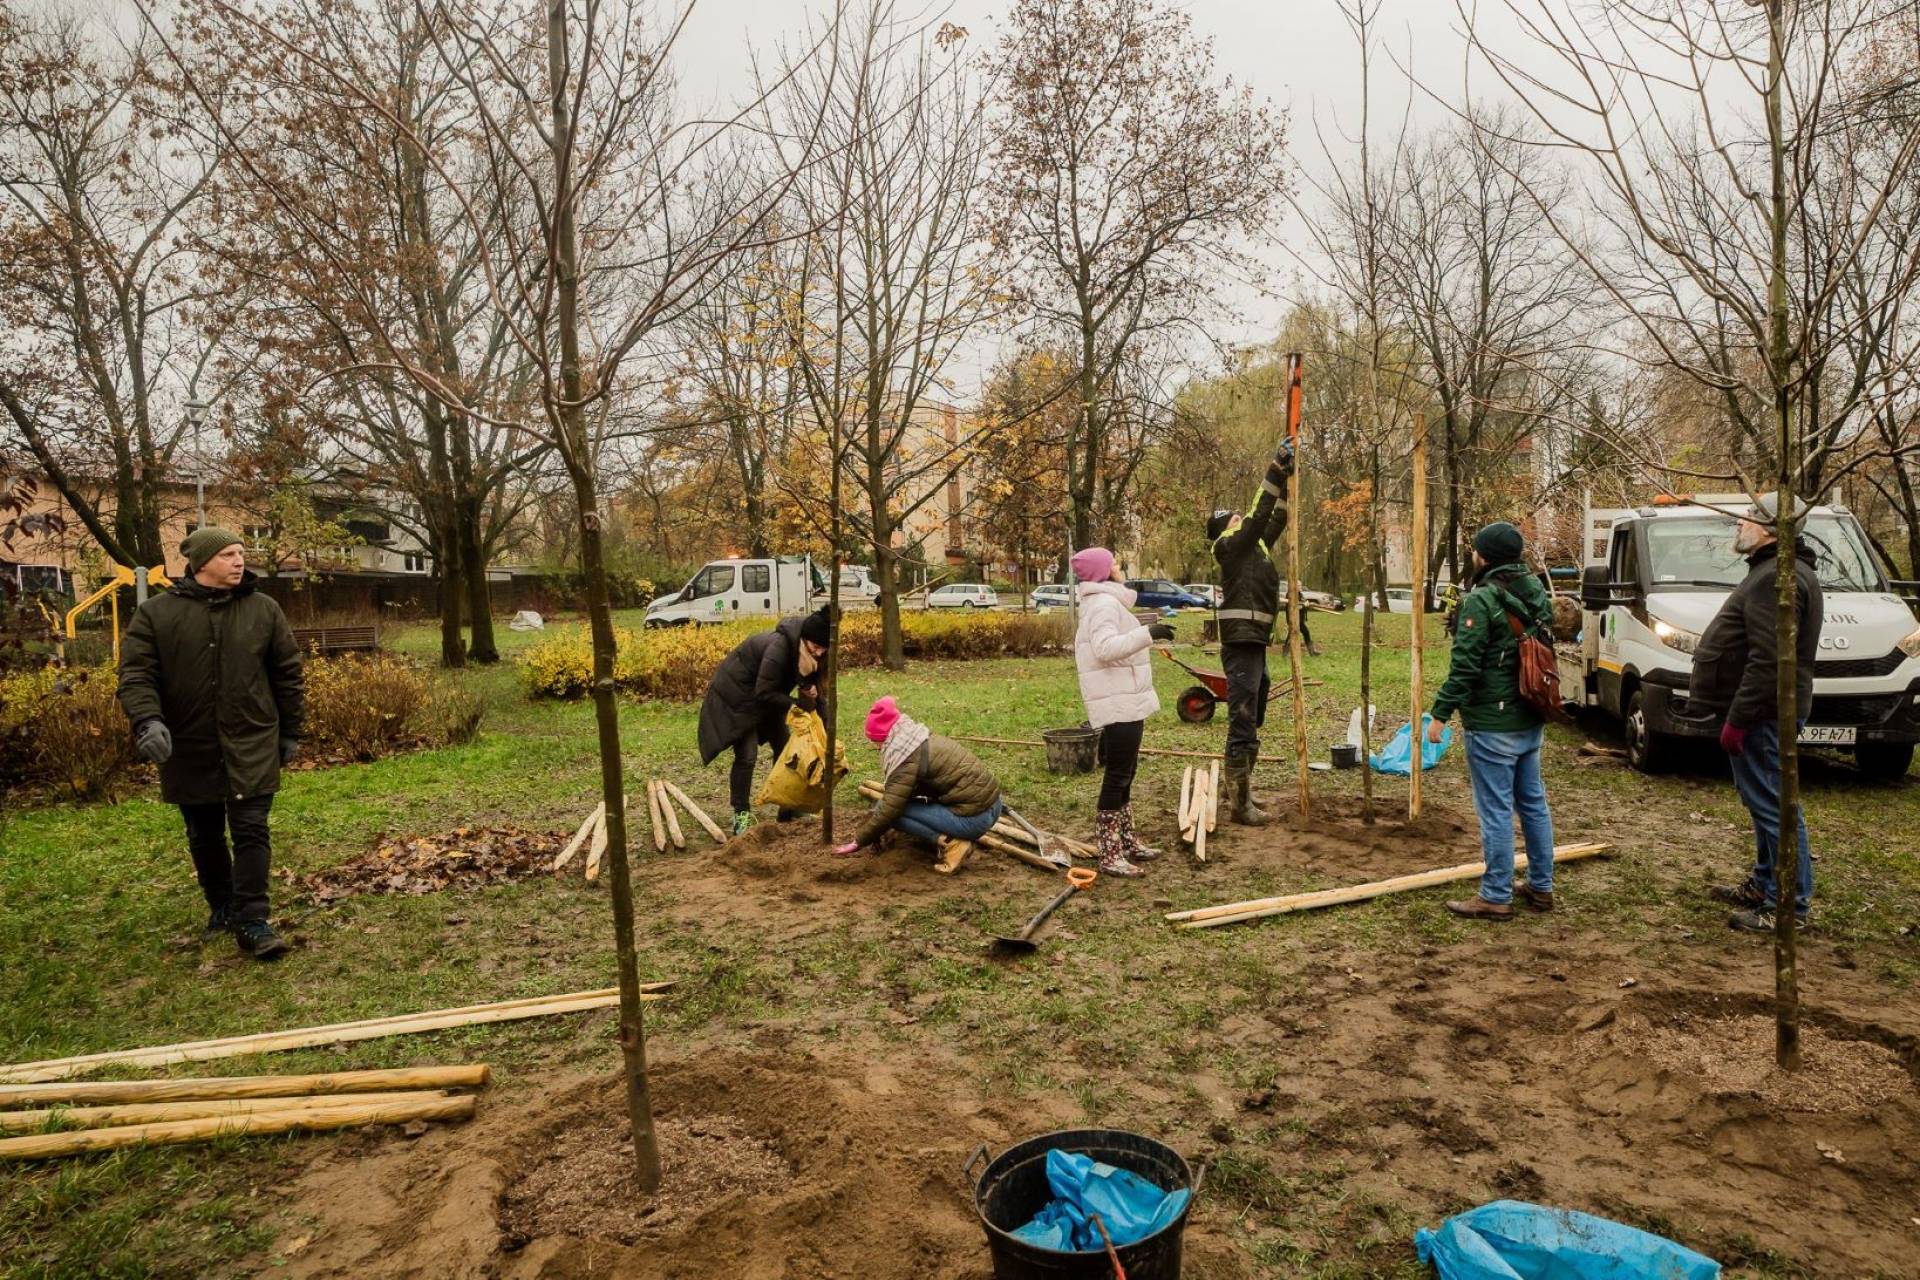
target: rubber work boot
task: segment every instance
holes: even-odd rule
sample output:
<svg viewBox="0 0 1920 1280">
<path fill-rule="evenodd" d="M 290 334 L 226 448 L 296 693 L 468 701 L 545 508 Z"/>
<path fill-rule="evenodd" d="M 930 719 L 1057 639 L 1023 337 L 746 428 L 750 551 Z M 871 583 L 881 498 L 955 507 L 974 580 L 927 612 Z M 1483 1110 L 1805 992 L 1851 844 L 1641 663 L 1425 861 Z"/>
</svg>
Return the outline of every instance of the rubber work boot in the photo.
<svg viewBox="0 0 1920 1280">
<path fill-rule="evenodd" d="M 1119 877 L 1137 877 L 1143 873 L 1142 868 L 1129 860 L 1122 833 L 1123 811 L 1098 811 L 1096 817 L 1098 864 L 1100 874 Z"/>
<path fill-rule="evenodd" d="M 260 960 L 267 960 L 279 957 L 289 950 L 289 945 L 266 920 L 240 920 L 231 925 L 239 950 Z"/>
<path fill-rule="evenodd" d="M 1548 913 L 1554 910 L 1554 895 L 1552 891 L 1539 891 L 1522 882 L 1517 888 L 1517 898 L 1528 908 L 1539 913 Z"/>
<path fill-rule="evenodd" d="M 751 810 L 739 810 L 734 813 L 731 826 L 731 832 L 733 836 L 738 837 L 743 835 L 754 826 L 754 816 Z"/>
<path fill-rule="evenodd" d="M 1130 803 L 1120 810 L 1120 833 L 1121 845 L 1126 856 L 1134 862 L 1146 862 L 1160 857 L 1160 851 L 1149 846 L 1139 839 L 1134 824 L 1132 807 Z"/>
<path fill-rule="evenodd" d="M 1255 760 L 1253 756 L 1229 757 L 1225 764 L 1225 773 L 1232 797 L 1228 819 L 1235 824 L 1257 827 L 1267 825 L 1270 819 L 1252 800 L 1252 774 Z"/>
<path fill-rule="evenodd" d="M 957 871 L 970 855 L 974 848 L 973 842 L 949 837 L 940 837 L 937 843 L 938 857 L 933 870 L 939 873 L 950 875 Z"/>
<path fill-rule="evenodd" d="M 1515 916 L 1511 904 L 1495 904 L 1477 896 L 1470 899 L 1445 902 L 1446 910 L 1455 915 L 1470 919 L 1478 919 L 1499 922 L 1509 921 Z"/>
</svg>

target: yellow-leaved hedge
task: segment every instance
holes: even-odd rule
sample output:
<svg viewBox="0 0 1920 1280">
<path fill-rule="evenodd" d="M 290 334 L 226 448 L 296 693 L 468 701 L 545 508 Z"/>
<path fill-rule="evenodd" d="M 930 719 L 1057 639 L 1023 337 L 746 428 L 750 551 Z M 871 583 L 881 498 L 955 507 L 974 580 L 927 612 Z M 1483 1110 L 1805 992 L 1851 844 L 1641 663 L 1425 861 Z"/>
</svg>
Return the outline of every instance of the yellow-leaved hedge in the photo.
<svg viewBox="0 0 1920 1280">
<path fill-rule="evenodd" d="M 702 697 L 715 668 L 744 638 L 773 625 L 774 619 L 760 619 L 722 624 L 685 626 L 641 632 L 617 628 L 614 682 L 619 690 L 646 699 L 691 700 Z M 966 616 L 908 613 L 902 615 L 903 647 L 908 657 L 937 660 L 966 660 L 1031 656 L 1058 651 L 1072 643 L 1064 614 L 990 614 Z M 584 626 L 554 631 L 526 650 L 519 662 L 523 684 L 532 696 L 571 699 L 589 694 L 592 680 L 591 638 Z M 860 612 L 842 618 L 840 660 L 843 668 L 880 665 L 881 619 L 877 612 Z"/>
</svg>

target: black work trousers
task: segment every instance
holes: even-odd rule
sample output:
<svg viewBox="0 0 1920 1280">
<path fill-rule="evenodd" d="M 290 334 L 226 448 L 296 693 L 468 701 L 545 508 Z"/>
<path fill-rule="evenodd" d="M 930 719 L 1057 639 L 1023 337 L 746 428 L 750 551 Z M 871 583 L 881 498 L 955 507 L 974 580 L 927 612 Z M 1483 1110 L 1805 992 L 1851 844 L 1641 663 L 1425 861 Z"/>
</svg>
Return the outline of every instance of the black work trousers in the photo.
<svg viewBox="0 0 1920 1280">
<path fill-rule="evenodd" d="M 179 805 L 186 825 L 188 844 L 200 886 L 211 908 L 228 907 L 236 920 L 267 921 L 269 914 L 268 883 L 271 858 L 269 815 L 273 799 L 272 793 L 240 800 Z"/>
<path fill-rule="evenodd" d="M 790 737 L 786 722 L 786 711 L 781 711 L 764 714 L 755 729 L 733 743 L 733 759 L 729 773 L 730 801 L 734 813 L 743 812 L 752 809 L 752 782 L 759 749 L 763 743 L 771 748 L 776 758 Z"/>
<path fill-rule="evenodd" d="M 1264 724 L 1271 683 L 1267 668 L 1267 646 L 1263 644 L 1231 643 L 1222 645 L 1222 661 L 1228 685 L 1229 728 L 1225 754 L 1229 758 L 1257 756 L 1260 745 L 1258 731 Z"/>
<path fill-rule="evenodd" d="M 1130 804 L 1132 786 L 1137 770 L 1144 729 L 1144 720 L 1109 724 L 1103 728 L 1101 742 L 1101 751 L 1104 763 L 1104 776 L 1096 807 L 1103 812 L 1119 811 Z"/>
</svg>

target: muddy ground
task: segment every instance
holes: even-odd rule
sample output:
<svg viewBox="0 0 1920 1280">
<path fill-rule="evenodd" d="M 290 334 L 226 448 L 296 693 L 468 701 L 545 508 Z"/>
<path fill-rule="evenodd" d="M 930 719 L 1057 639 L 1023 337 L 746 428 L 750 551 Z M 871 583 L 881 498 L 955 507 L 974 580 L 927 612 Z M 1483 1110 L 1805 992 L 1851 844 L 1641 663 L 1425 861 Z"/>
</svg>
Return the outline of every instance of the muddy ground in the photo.
<svg viewBox="0 0 1920 1280">
<path fill-rule="evenodd" d="M 1459 796 L 1433 803 L 1419 824 L 1360 824 L 1356 798 L 1330 797 L 1309 822 L 1284 819 L 1258 833 L 1223 828 L 1204 867 L 1171 847 L 1170 818 L 1145 823 L 1167 853 L 1145 882 L 1099 886 L 1064 910 L 1039 953 L 1010 970 L 984 958 L 985 937 L 1046 901 L 1050 877 L 983 851 L 955 878 L 932 874 L 929 854 L 904 840 L 869 858 L 828 858 L 811 830 L 773 828 L 643 865 L 640 888 L 675 924 L 710 938 L 752 936 L 781 981 L 767 1017 L 657 1047 L 654 1085 L 667 1172 L 700 1170 L 696 1192 L 653 1207 L 619 1183 L 621 1090 L 612 1074 L 523 1076 L 493 1091 L 474 1122 L 409 1141 L 383 1133 L 343 1139 L 286 1190 L 278 1275 L 317 1277 L 931 1277 L 978 1280 L 992 1273 L 961 1169 L 971 1150 L 1094 1121 L 1147 1131 L 1211 1168 L 1188 1232 L 1188 1276 L 1206 1280 L 1303 1273 L 1305 1259 L 1338 1259 L 1338 1275 L 1411 1275 L 1411 1227 L 1502 1196 L 1585 1209 L 1663 1231 L 1751 1275 L 1920 1275 L 1920 998 L 1888 985 L 1817 931 L 1807 938 L 1808 1069 L 1788 1082 L 1750 1068 L 1769 1013 L 1765 941 L 1696 930 L 1634 894 L 1698 891 L 1707 873 L 1685 861 L 1688 848 L 1728 833 L 1576 795 L 1557 809 L 1562 839 L 1614 839 L 1623 858 L 1565 870 L 1562 911 L 1501 926 L 1447 928 L 1432 892 L 1323 928 L 1290 922 L 1177 935 L 1162 911 L 1298 887 L 1352 883 L 1477 859 L 1476 829 Z M 1610 912 L 1581 908 L 1600 893 L 1619 898 Z"/>
</svg>

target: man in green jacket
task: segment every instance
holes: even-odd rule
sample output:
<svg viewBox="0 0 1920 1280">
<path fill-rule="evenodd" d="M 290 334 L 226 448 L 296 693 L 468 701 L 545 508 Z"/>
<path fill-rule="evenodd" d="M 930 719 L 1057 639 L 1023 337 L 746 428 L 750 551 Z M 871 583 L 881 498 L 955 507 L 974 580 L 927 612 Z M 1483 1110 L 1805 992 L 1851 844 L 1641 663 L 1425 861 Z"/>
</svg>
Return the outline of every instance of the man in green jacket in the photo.
<svg viewBox="0 0 1920 1280">
<path fill-rule="evenodd" d="M 1509 618 L 1517 619 L 1524 632 L 1535 633 L 1552 625 L 1551 600 L 1541 582 L 1525 568 L 1523 534 L 1512 524 L 1496 521 L 1474 534 L 1475 587 L 1461 601 L 1448 675 L 1432 705 L 1426 735 L 1429 741 L 1440 742 L 1447 721 L 1457 709 L 1465 728 L 1465 748 L 1486 866 L 1477 897 L 1445 903 L 1449 912 L 1472 919 L 1511 920 L 1515 846 L 1513 820 L 1518 812 L 1527 852 L 1527 882 L 1518 888 L 1523 901 L 1536 912 L 1552 911 L 1552 825 L 1540 764 L 1545 719 L 1519 692 L 1519 642 Z"/>
<path fill-rule="evenodd" d="M 239 537 L 224 529 L 202 526 L 180 543 L 191 576 L 139 607 L 123 639 L 118 695 L 133 730 L 137 755 L 161 766 L 161 797 L 181 808 L 198 880 L 211 910 L 207 929 L 232 931 L 241 950 L 263 960 L 283 954 L 288 946 L 269 923 L 268 877 L 270 865 L 269 813 L 282 766 L 293 758 L 301 735 L 304 693 L 300 651 L 279 605 L 256 590 Z"/>
</svg>

